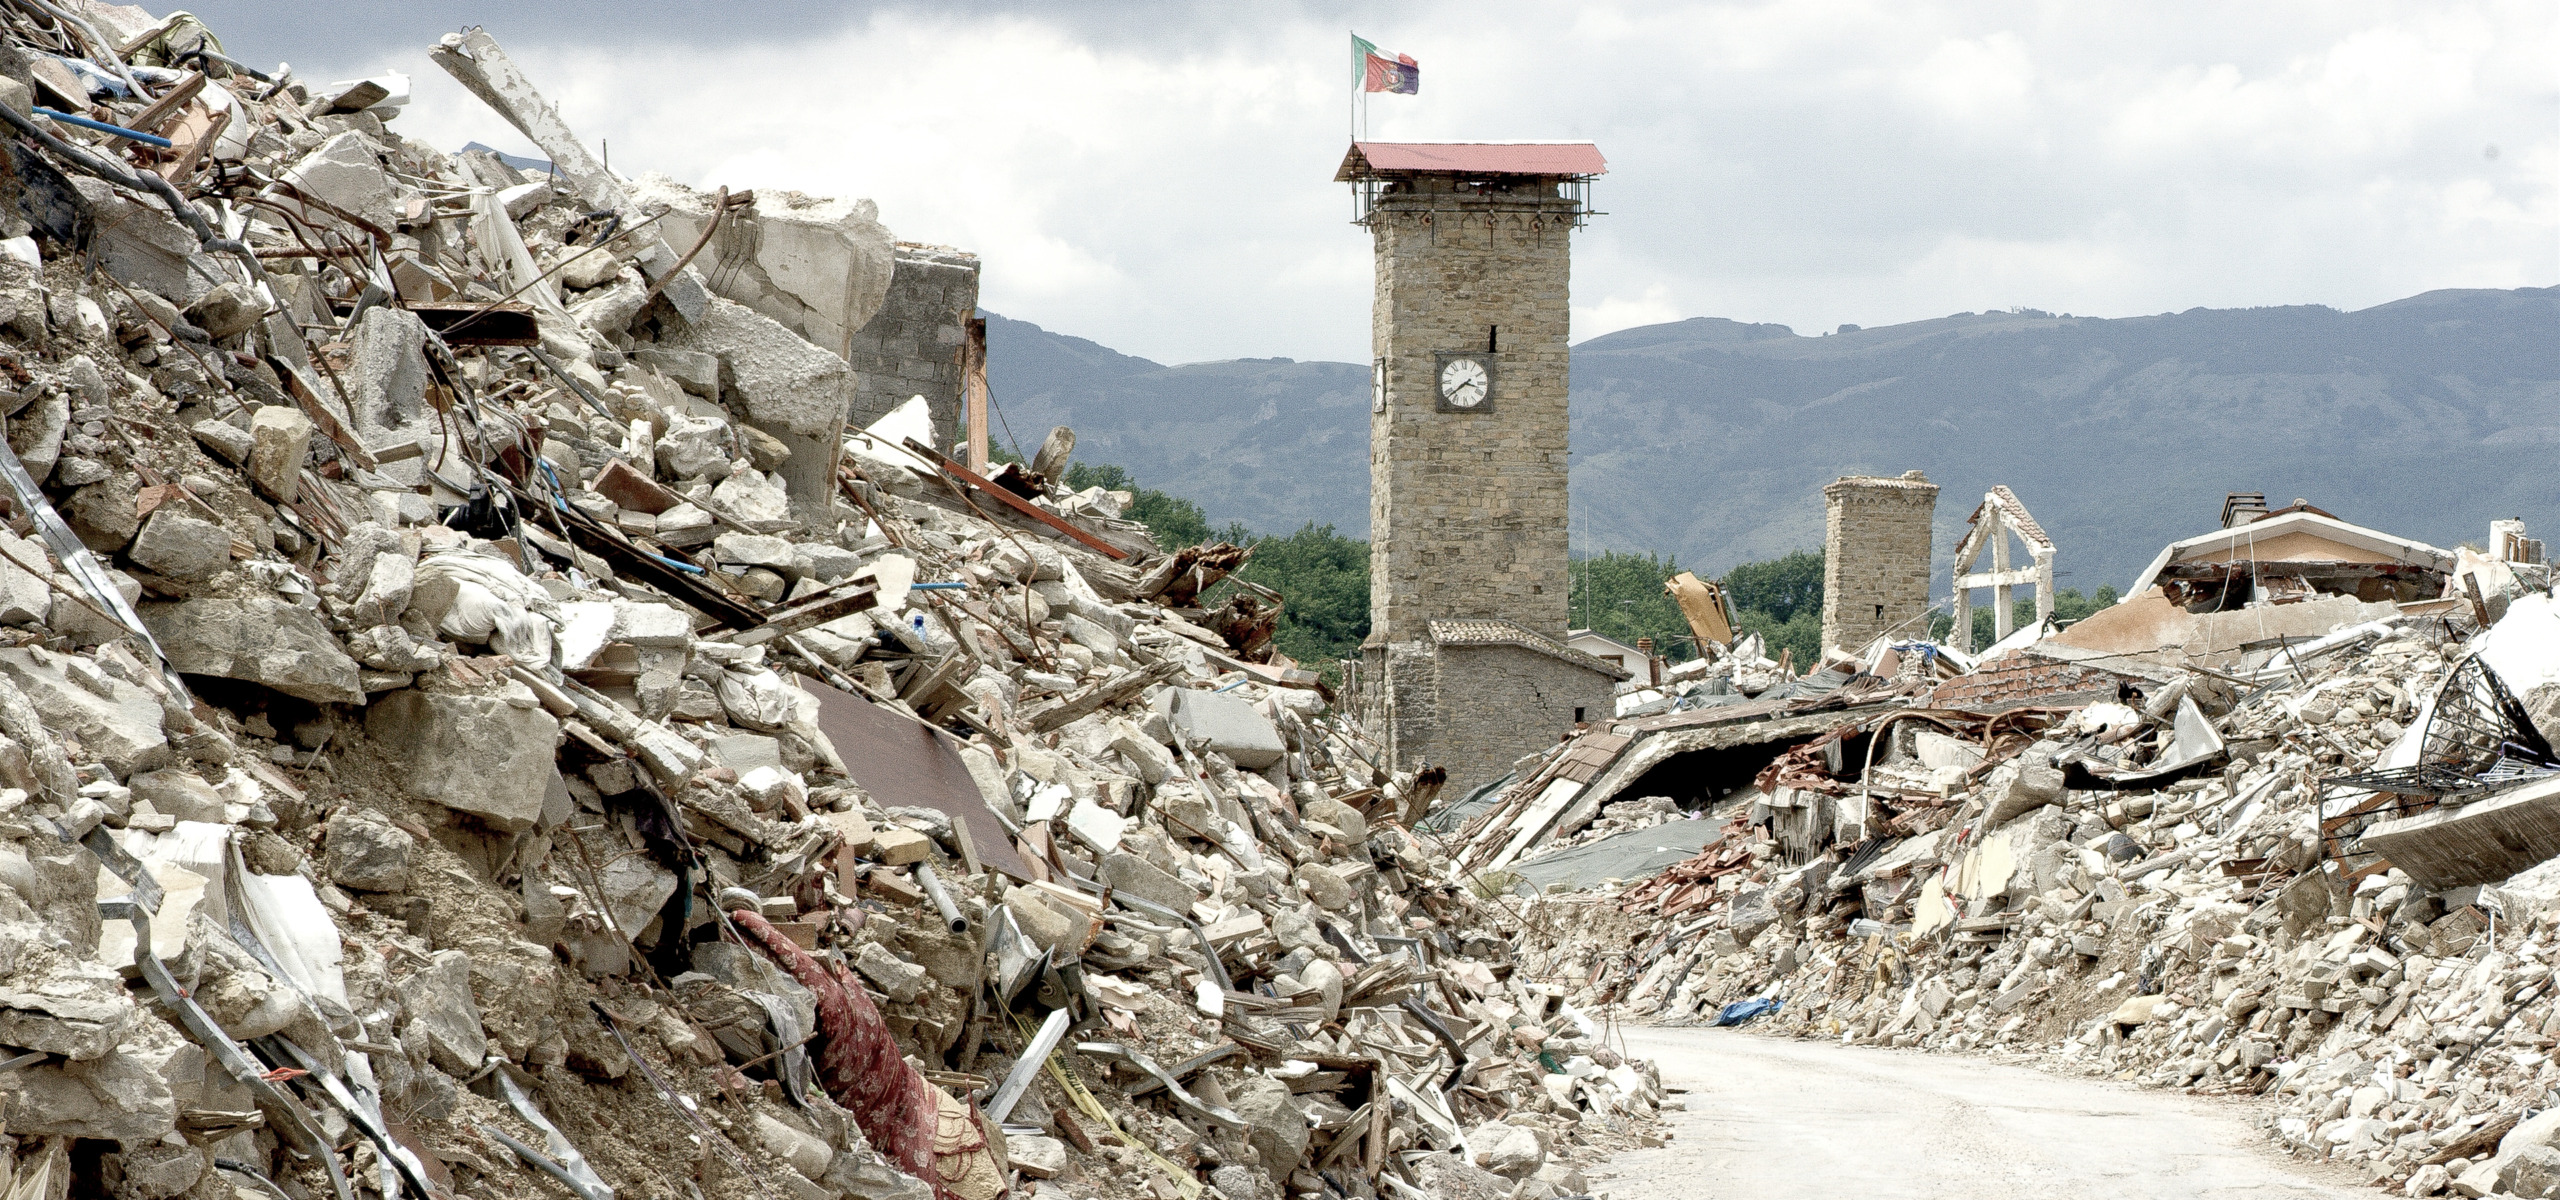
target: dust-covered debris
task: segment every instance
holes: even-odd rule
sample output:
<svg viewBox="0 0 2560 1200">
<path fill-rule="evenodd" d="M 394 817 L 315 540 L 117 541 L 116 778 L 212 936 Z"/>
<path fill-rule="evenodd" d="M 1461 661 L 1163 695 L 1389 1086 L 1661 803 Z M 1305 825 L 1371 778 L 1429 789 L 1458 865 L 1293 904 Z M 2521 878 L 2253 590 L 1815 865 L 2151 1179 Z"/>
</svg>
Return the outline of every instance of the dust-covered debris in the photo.
<svg viewBox="0 0 2560 1200">
<path fill-rule="evenodd" d="M 7 105 L 13 163 L 0 212 L 0 360 L 9 528 L 0 545 L 0 1191 L 59 1197 L 78 1171 L 120 1197 L 578 1194 L 586 1200 L 867 1197 L 1116 1196 L 1414 1195 L 1461 1175 L 1528 1197 L 1580 1191 L 1574 1164 L 1638 1132 L 1662 1097 L 1650 1071 L 1609 1051 L 1587 1014 L 1510 974 L 1518 920 L 1507 900 L 1474 896 L 1407 823 L 1437 784 L 1380 772 L 1311 672 L 1215 632 L 1198 596 L 1250 556 L 1235 546 L 1162 554 L 1110 492 L 995 494 L 940 458 L 924 397 L 853 430 L 847 345 L 888 291 L 897 250 L 867 203 L 618 180 L 487 33 L 454 34 L 430 55 L 552 156 L 553 172 L 438 151 L 395 134 L 406 78 L 319 83 L 257 73 L 194 17 L 79 1 L 0 9 L 0 78 L 83 125 Z"/>
</svg>

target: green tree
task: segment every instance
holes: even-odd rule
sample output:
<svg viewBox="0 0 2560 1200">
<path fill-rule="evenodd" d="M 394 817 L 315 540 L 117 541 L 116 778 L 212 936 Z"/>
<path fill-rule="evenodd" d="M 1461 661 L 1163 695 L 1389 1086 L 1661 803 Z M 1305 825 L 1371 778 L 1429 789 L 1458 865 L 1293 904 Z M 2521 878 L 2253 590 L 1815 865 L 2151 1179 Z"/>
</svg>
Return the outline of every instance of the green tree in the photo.
<svg viewBox="0 0 2560 1200">
<path fill-rule="evenodd" d="M 1369 630 L 1370 548 L 1368 542 L 1339 535 L 1332 526 L 1308 523 L 1292 534 L 1225 538 L 1254 548 L 1254 557 L 1237 576 L 1279 593 L 1285 600 L 1275 644 L 1279 651 L 1307 668 L 1335 673 L 1340 659 L 1355 657 Z M 1227 533 L 1244 534 L 1241 523 L 1230 526 Z"/>
<path fill-rule="evenodd" d="M 1695 639 L 1675 600 L 1663 590 L 1665 582 L 1680 570 L 1674 559 L 1616 551 L 1606 551 L 1569 563 L 1569 622 L 1634 647 L 1643 636 L 1653 638 L 1655 652 L 1676 663 L 1698 656 Z"/>
<path fill-rule="evenodd" d="M 1075 491 L 1094 486 L 1132 493 L 1133 501 L 1123 516 L 1143 523 L 1156 543 L 1167 551 L 1217 540 L 1254 548 L 1254 557 L 1236 577 L 1277 592 L 1283 599 L 1282 617 L 1274 642 L 1278 651 L 1306 667 L 1338 680 L 1339 659 L 1356 656 L 1369 628 L 1369 542 L 1340 535 L 1333 526 L 1309 524 L 1287 535 L 1257 534 L 1240 521 L 1214 527 L 1198 504 L 1142 485 L 1118 465 L 1071 463 L 1063 482 Z M 1223 583 L 1200 599 L 1205 608 L 1223 604 L 1236 587 Z"/>
<path fill-rule="evenodd" d="M 1760 634 L 1772 659 L 1792 651 L 1791 663 L 1799 670 L 1808 669 L 1819 660 L 1825 555 L 1820 550 L 1798 550 L 1776 559 L 1736 565 L 1719 581 L 1731 606 L 1737 635 Z"/>
<path fill-rule="evenodd" d="M 1743 610 L 1735 616 L 1737 636 L 1757 633 L 1763 638 L 1767 654 L 1773 659 L 1781 657 L 1783 652 L 1792 652 L 1791 665 L 1800 671 L 1810 669 L 1819 660 L 1821 626 L 1819 605 L 1814 607 L 1799 609 L 1782 621 L 1761 610 Z"/>
<path fill-rule="evenodd" d="M 1757 612 L 1782 625 L 1808 609 L 1818 615 L 1823 597 L 1824 552 L 1817 550 L 1799 550 L 1777 559 L 1735 566 L 1720 581 L 1737 612 Z"/>
</svg>

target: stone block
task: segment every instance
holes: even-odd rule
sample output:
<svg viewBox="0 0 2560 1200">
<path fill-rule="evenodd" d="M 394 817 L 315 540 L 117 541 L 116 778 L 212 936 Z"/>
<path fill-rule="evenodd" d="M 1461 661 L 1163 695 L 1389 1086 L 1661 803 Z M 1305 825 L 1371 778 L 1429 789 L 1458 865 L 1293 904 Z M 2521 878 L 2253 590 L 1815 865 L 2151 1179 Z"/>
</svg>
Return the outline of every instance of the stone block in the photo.
<svg viewBox="0 0 2560 1200">
<path fill-rule="evenodd" d="M 720 361 L 716 355 L 705 351 L 679 349 L 661 346 L 644 346 L 636 351 L 635 358 L 643 365 L 661 373 L 691 394 L 716 401 L 720 394 Z"/>
<path fill-rule="evenodd" d="M 141 606 L 140 615 L 179 672 L 244 680 L 316 703 L 364 704 L 365 696 L 358 678 L 360 669 L 317 614 L 265 595 L 232 599 L 194 599 Z"/>
<path fill-rule="evenodd" d="M 1029 1177 L 1036 1179 L 1054 1179 L 1066 1171 L 1068 1163 L 1066 1147 L 1059 1139 L 1037 1135 L 1009 1137 L 1006 1143 L 1007 1156 L 1011 1164 Z"/>
<path fill-rule="evenodd" d="M 48 618 L 54 594 L 44 579 L 15 564 L 26 563 L 42 569 L 49 565 L 44 549 L 32 541 L 20 538 L 5 529 L 0 529 L 0 624 L 19 625 L 39 623 Z"/>
<path fill-rule="evenodd" d="M 252 413 L 249 431 L 252 441 L 247 469 L 250 479 L 260 493 L 281 504 L 292 504 L 299 496 L 301 474 L 308 460 L 310 439 L 317 428 L 309 417 L 293 407 L 269 404 Z"/>
<path fill-rule="evenodd" d="M 1134 853 L 1116 852 L 1105 856 L 1101 865 L 1103 881 L 1118 890 L 1176 911 L 1188 913 L 1200 894 L 1188 884 Z"/>
<path fill-rule="evenodd" d="M 877 942 L 863 944 L 852 964 L 895 1003 L 912 1003 L 924 990 L 928 976 L 924 967 L 901 960 Z"/>
<path fill-rule="evenodd" d="M 223 823 L 230 821 L 229 801 L 206 780 L 194 772 L 181 769 L 162 769 L 134 774 L 126 781 L 136 804 L 148 803 L 154 811 L 180 821 Z"/>
<path fill-rule="evenodd" d="M 2063 773 L 2048 764 L 2025 763 L 2009 776 L 1989 802 L 1983 821 L 1983 829 L 1995 829 L 2020 816 L 2058 801 L 2064 792 Z"/>
<path fill-rule="evenodd" d="M 615 601 L 615 618 L 610 635 L 611 639 L 646 648 L 686 648 L 692 644 L 692 623 L 682 610 L 669 605 Z"/>
<path fill-rule="evenodd" d="M 153 575 L 167 588 L 182 593 L 204 583 L 230 565 L 231 535 L 219 525 L 177 511 L 173 506 L 159 509 L 146 521 L 127 554 L 133 565 Z"/>
<path fill-rule="evenodd" d="M 432 965 L 401 982 L 400 987 L 409 1020 L 401 1036 L 410 1046 L 422 1042 L 430 1060 L 439 1068 L 459 1079 L 475 1073 L 488 1055 L 489 1043 L 471 986 L 469 955 L 460 950 L 444 950 L 434 953 Z"/>
<path fill-rule="evenodd" d="M 1271 1179 L 1285 1178 L 1295 1170 L 1304 1156 L 1310 1135 L 1304 1108 L 1284 1082 L 1255 1074 L 1230 1091 L 1230 1108 L 1247 1123 L 1246 1137 Z"/>
<path fill-rule="evenodd" d="M 0 673 L 24 693 L 47 729 L 76 738 L 85 753 L 107 764 L 120 778 L 170 764 L 173 757 L 165 732 L 161 705 L 151 692 L 99 670 L 87 660 L 30 646 L 0 650 Z"/>
<path fill-rule="evenodd" d="M 1249 702 L 1233 695 L 1181 688 L 1167 688 L 1156 696 L 1153 707 L 1168 718 L 1178 736 L 1202 749 L 1224 754 L 1239 767 L 1259 771 L 1277 762 L 1287 753 L 1276 727 Z"/>
<path fill-rule="evenodd" d="M 537 706 L 519 706 L 496 694 L 430 693 L 405 688 L 377 700 L 367 712 L 367 732 L 404 770 L 400 777 L 409 794 L 474 816 L 503 833 L 533 828 L 541 815 L 559 732 L 559 722 Z"/>
<path fill-rule="evenodd" d="M 1301 888 L 1317 906 L 1329 912 L 1343 912 L 1352 906 L 1355 897 L 1352 889 L 1334 869 L 1319 863 L 1305 863 L 1298 868 L 1298 881 Z"/>
<path fill-rule="evenodd" d="M 392 183 L 361 134 L 350 130 L 328 139 L 285 170 L 282 178 L 305 193 L 387 229 L 396 223 Z M 317 225 L 344 227 L 344 223 L 315 207 L 305 210 L 306 219 Z"/>
<path fill-rule="evenodd" d="M 330 879 L 343 887 L 372 892 L 404 892 L 410 884 L 415 838 L 386 820 L 365 810 L 341 807 L 327 821 L 323 866 Z"/>
<path fill-rule="evenodd" d="M 922 833 L 901 827 L 893 826 L 874 831 L 872 854 L 886 865 L 898 866 L 927 861 L 932 840 Z"/>
<path fill-rule="evenodd" d="M 784 766 L 780 742 L 775 738 L 753 734 L 735 734 L 714 739 L 711 745 L 713 756 L 723 765 L 736 772 L 741 778 L 761 768 L 780 768 Z"/>
</svg>

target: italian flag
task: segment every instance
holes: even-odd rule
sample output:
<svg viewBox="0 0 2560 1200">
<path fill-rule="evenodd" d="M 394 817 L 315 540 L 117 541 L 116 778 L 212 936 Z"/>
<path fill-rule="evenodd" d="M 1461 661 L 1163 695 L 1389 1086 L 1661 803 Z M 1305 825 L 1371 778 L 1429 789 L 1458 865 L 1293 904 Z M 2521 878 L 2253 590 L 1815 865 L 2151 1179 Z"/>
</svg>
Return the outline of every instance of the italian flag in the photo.
<svg viewBox="0 0 2560 1200">
<path fill-rule="evenodd" d="M 1356 76 L 1364 92 L 1385 92 L 1401 94 L 1418 94 L 1420 68 L 1413 58 L 1402 54 L 1389 55 L 1355 33 L 1352 37 Z"/>
</svg>

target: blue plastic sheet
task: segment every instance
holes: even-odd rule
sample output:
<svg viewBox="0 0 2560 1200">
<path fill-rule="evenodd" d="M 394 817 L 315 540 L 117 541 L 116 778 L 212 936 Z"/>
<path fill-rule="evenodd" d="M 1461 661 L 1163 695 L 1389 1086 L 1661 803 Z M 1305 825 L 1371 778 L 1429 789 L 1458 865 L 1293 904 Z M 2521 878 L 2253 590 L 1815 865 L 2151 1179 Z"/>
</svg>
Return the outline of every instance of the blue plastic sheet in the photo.
<svg viewBox="0 0 2560 1200">
<path fill-rule="evenodd" d="M 1764 997 L 1730 1003 L 1721 1009 L 1715 1023 L 1719 1027 L 1737 1026 L 1759 1017 L 1777 1012 L 1782 1006 L 1782 1000 Z"/>
</svg>

